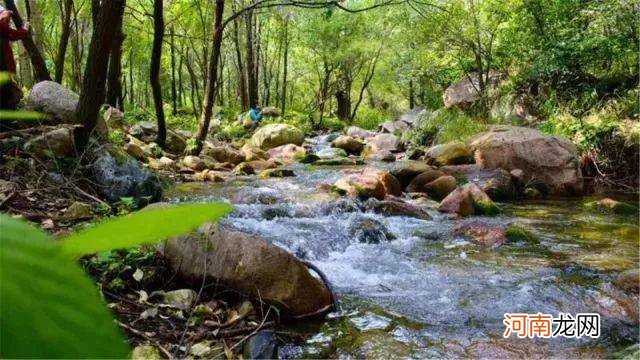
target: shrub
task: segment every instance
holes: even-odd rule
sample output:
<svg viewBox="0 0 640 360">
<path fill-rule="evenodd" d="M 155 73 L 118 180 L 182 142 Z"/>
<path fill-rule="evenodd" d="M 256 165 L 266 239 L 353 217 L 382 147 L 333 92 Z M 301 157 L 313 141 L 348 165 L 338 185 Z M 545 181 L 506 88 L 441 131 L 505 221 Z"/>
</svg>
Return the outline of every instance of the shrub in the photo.
<svg viewBox="0 0 640 360">
<path fill-rule="evenodd" d="M 371 108 L 365 106 L 360 108 L 355 119 L 354 120 L 353 125 L 364 129 L 371 130 L 375 129 L 385 121 L 390 119 L 390 116 L 382 110 Z"/>
<path fill-rule="evenodd" d="M 473 119 L 460 110 L 439 109 L 433 112 L 427 112 L 418 126 L 405 134 L 405 140 L 414 145 L 428 146 L 455 141 L 465 142 L 474 135 L 486 130 L 486 124 Z"/>
</svg>

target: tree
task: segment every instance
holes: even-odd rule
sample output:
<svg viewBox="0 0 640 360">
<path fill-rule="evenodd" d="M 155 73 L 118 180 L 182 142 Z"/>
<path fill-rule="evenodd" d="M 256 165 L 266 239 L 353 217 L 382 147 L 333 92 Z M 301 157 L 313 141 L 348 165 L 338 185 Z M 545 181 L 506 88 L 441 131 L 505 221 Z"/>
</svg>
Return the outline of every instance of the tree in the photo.
<svg viewBox="0 0 640 360">
<path fill-rule="evenodd" d="M 122 28 L 122 17 L 120 17 L 120 23 L 114 25 L 114 33 L 111 46 L 108 72 L 107 91 L 106 102 L 112 106 L 124 111 L 124 105 L 122 85 L 122 49 L 125 37 Z"/>
<path fill-rule="evenodd" d="M 158 126 L 158 132 L 156 142 L 161 148 L 165 148 L 166 138 L 166 128 L 162 97 L 162 91 L 160 81 L 160 70 L 162 51 L 162 46 L 164 35 L 164 25 L 163 0 L 154 0 L 153 14 L 154 32 L 153 45 L 151 57 L 150 78 Z"/>
<path fill-rule="evenodd" d="M 90 137 L 96 125 L 100 107 L 105 97 L 106 74 L 111 44 L 113 25 L 122 23 L 122 17 L 124 13 L 125 0 L 109 0 L 102 5 L 98 15 L 96 17 L 95 25 L 90 44 L 83 81 L 75 116 L 77 122 L 83 125 L 80 129 L 77 139 L 77 145 L 79 149 L 83 149 L 88 143 Z"/>
<path fill-rule="evenodd" d="M 71 18 L 73 6 L 73 0 L 65 0 L 64 3 L 60 2 L 60 14 L 62 26 L 62 30 L 59 45 L 59 49 L 55 63 L 55 81 L 61 84 L 64 73 L 64 63 L 71 31 Z"/>
</svg>

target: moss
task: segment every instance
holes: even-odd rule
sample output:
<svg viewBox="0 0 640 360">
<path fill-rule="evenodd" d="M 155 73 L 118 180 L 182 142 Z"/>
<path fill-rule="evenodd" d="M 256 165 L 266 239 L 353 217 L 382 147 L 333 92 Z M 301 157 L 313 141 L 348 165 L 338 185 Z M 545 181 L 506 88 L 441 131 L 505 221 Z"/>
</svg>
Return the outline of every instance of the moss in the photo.
<svg viewBox="0 0 640 360">
<path fill-rule="evenodd" d="M 455 176 L 456 182 L 458 186 L 461 186 L 466 184 L 470 182 L 466 176 L 458 175 L 459 176 Z"/>
<path fill-rule="evenodd" d="M 487 201 L 474 202 L 474 209 L 476 214 L 478 215 L 482 215 L 493 216 L 498 214 L 501 212 L 500 209 L 493 201 L 487 200 Z"/>
<path fill-rule="evenodd" d="M 295 157 L 296 161 L 297 161 L 301 163 L 308 164 L 313 163 L 319 160 L 319 157 L 313 154 L 307 153 L 303 154 L 297 154 Z"/>
<path fill-rule="evenodd" d="M 611 213 L 621 215 L 630 215 L 638 213 L 638 209 L 634 206 L 624 202 L 614 200 L 607 198 L 596 201 L 592 201 L 585 204 L 585 208 L 586 207 L 590 209 L 599 210 L 606 213 Z"/>
<path fill-rule="evenodd" d="M 512 242 L 529 241 L 533 239 L 527 231 L 520 227 L 514 226 L 510 226 L 506 228 L 505 234 L 507 239 Z"/>
</svg>

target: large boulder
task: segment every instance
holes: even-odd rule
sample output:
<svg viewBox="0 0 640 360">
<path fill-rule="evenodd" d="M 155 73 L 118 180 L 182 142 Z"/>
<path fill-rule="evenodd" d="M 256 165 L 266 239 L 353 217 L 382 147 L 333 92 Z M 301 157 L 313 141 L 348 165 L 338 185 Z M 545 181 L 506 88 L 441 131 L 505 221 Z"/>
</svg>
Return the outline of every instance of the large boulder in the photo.
<svg viewBox="0 0 640 360">
<path fill-rule="evenodd" d="M 421 192 L 426 193 L 427 191 L 426 185 L 437 179 L 445 174 L 439 170 L 431 168 L 428 168 L 423 172 L 413 178 L 406 188 L 406 192 Z"/>
<path fill-rule="evenodd" d="M 25 106 L 26 109 L 46 113 L 63 123 L 75 123 L 75 113 L 79 98 L 79 96 L 56 82 L 50 81 L 45 81 L 35 84 L 29 93 Z"/>
<path fill-rule="evenodd" d="M 582 193 L 583 183 L 576 146 L 568 140 L 554 136 L 548 136 L 535 129 L 511 126 L 499 126 L 476 136 L 470 142 L 470 146 L 474 152 L 476 164 L 483 169 L 496 169 L 500 168 L 510 171 L 516 169 L 522 169 L 525 182 L 542 186 L 550 195 L 578 195 Z"/>
<path fill-rule="evenodd" d="M 499 212 L 499 208 L 492 202 L 488 195 L 481 190 L 476 184 L 466 184 L 465 185 L 456 189 L 443 199 L 438 209 L 438 211 L 446 213 L 454 213 L 461 217 L 473 215 L 494 215 Z"/>
<path fill-rule="evenodd" d="M 332 300 L 329 290 L 315 277 L 309 271 L 306 266 L 290 254 L 270 243 L 253 235 L 230 230 L 218 224 L 204 224 L 196 233 L 167 241 L 162 247 L 162 252 L 172 266 L 181 276 L 199 283 L 206 277 L 254 299 L 264 301 L 277 307 L 283 315 L 299 318 L 321 314 L 332 308 Z"/>
<path fill-rule="evenodd" d="M 363 156 L 368 157 L 375 156 L 377 152 L 387 151 L 392 153 L 400 151 L 402 149 L 400 139 L 396 136 L 392 134 L 379 134 L 374 137 L 368 140 L 365 147 L 363 151 Z"/>
<path fill-rule="evenodd" d="M 58 129 L 46 132 L 30 140 L 24 145 L 25 151 L 34 155 L 40 158 L 64 156 L 71 156 L 75 154 L 74 127 L 63 127 Z"/>
<path fill-rule="evenodd" d="M 258 147 L 264 150 L 268 150 L 279 146 L 289 144 L 302 145 L 304 138 L 304 133 L 299 129 L 291 125 L 285 124 L 270 124 L 264 126 L 254 133 L 254 134 L 248 142 L 252 146 Z"/>
<path fill-rule="evenodd" d="M 332 146 L 336 148 L 342 149 L 350 154 L 357 155 L 361 153 L 364 148 L 364 144 L 360 141 L 356 139 L 349 136 L 341 136 L 332 141 Z"/>
<path fill-rule="evenodd" d="M 406 188 L 413 179 L 417 176 L 426 171 L 434 169 L 432 167 L 423 162 L 402 162 L 393 169 L 391 170 L 391 174 L 397 178 L 400 182 L 403 188 Z"/>
<path fill-rule="evenodd" d="M 340 179 L 333 185 L 333 189 L 339 193 L 362 198 L 375 198 L 382 200 L 388 195 L 399 196 L 402 191 L 401 185 L 397 179 L 386 170 L 371 168 L 352 170 L 347 171 L 348 175 Z"/>
<path fill-rule="evenodd" d="M 242 152 L 245 156 L 246 161 L 262 160 L 266 160 L 270 157 L 269 156 L 265 151 L 257 147 L 245 144 L 241 149 Z"/>
<path fill-rule="evenodd" d="M 271 149 L 267 151 L 269 158 L 285 163 L 290 163 L 294 162 L 299 159 L 303 158 L 307 153 L 305 148 L 294 144 L 287 144 L 285 145 L 279 146 Z"/>
<path fill-rule="evenodd" d="M 452 142 L 445 144 L 440 144 L 432 147 L 427 150 L 425 155 L 428 163 L 437 165 L 438 166 L 451 165 L 468 164 L 473 162 L 473 158 L 472 155 L 465 144 L 458 142 Z"/>
<path fill-rule="evenodd" d="M 100 193 L 110 201 L 115 202 L 124 197 L 133 197 L 139 204 L 157 201 L 162 197 L 162 188 L 159 179 L 151 172 L 145 168 L 137 161 L 129 157 L 125 154 L 117 154 L 117 159 L 109 152 L 103 150 L 96 156 L 89 170 L 91 179 Z"/>
<path fill-rule="evenodd" d="M 480 88 L 480 77 L 478 73 L 471 73 L 466 77 L 448 87 L 443 94 L 443 100 L 446 108 L 457 107 L 464 109 L 468 108 L 471 104 L 480 99 L 481 95 Z M 500 73 L 491 70 L 488 77 L 488 84 L 484 84 L 489 87 L 496 85 L 502 77 Z M 484 73 L 483 80 L 485 75 Z"/>
<path fill-rule="evenodd" d="M 425 185 L 424 188 L 425 192 L 433 199 L 440 200 L 444 198 L 449 194 L 456 189 L 457 185 L 456 179 L 452 176 L 448 175 L 443 175 Z"/>
<path fill-rule="evenodd" d="M 519 177 L 521 172 L 516 170 L 512 171 L 513 174 L 502 169 L 482 169 L 476 165 L 451 165 L 438 168 L 444 173 L 477 185 L 493 200 L 498 201 L 514 199 L 517 195 L 517 187 L 514 181 L 514 177 L 520 181 Z"/>
<path fill-rule="evenodd" d="M 246 157 L 243 152 L 228 145 L 217 146 L 209 145 L 202 150 L 202 155 L 208 156 L 214 159 L 219 162 L 223 163 L 227 162 L 236 165 L 242 162 L 246 161 Z"/>
<path fill-rule="evenodd" d="M 166 143 L 165 150 L 173 154 L 183 154 L 187 146 L 187 139 L 180 134 L 172 130 L 167 130 Z"/>
</svg>

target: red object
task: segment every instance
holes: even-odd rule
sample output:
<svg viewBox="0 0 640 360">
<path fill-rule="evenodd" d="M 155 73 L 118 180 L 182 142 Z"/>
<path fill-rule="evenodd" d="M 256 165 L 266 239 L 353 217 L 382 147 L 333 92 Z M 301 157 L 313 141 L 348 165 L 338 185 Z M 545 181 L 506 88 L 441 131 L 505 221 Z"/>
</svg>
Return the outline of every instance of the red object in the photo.
<svg viewBox="0 0 640 360">
<path fill-rule="evenodd" d="M 16 66 L 14 57 L 10 42 L 21 40 L 23 40 L 28 36 L 29 32 L 24 29 L 14 29 L 8 24 L 0 23 L 0 37 L 4 40 L 0 42 L 2 45 L 2 49 L 0 49 L 6 62 L 6 71 L 15 74 L 16 72 Z"/>
</svg>

